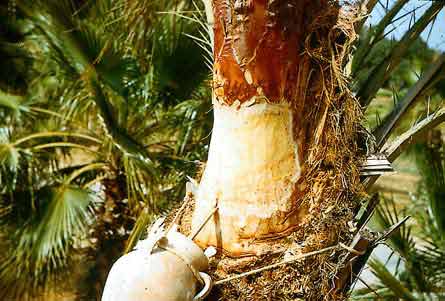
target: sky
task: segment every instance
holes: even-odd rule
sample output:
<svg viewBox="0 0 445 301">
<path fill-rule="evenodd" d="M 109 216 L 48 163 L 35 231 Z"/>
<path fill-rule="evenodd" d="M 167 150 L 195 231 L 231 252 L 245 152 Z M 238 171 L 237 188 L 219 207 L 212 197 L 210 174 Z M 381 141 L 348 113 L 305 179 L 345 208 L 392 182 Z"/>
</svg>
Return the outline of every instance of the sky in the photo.
<svg viewBox="0 0 445 301">
<path fill-rule="evenodd" d="M 414 17 L 416 21 L 428 8 L 432 2 L 431 0 L 410 0 L 402 9 L 395 18 L 396 19 L 405 14 L 414 10 L 415 12 L 408 15 L 394 23 L 395 30 L 390 33 L 389 37 L 393 37 L 397 39 L 400 39 L 410 26 L 410 19 L 412 25 Z M 427 42 L 430 47 L 438 50 L 445 51 L 445 9 L 442 9 L 438 15 L 433 26 L 429 25 L 424 31 L 421 36 Z M 367 24 L 376 24 L 385 14 L 385 6 L 392 7 L 395 1 L 396 0 L 380 0 L 372 12 L 368 20 Z M 434 0 L 437 1 L 445 1 L 445 0 Z M 432 34 L 429 34 L 430 30 Z"/>
</svg>

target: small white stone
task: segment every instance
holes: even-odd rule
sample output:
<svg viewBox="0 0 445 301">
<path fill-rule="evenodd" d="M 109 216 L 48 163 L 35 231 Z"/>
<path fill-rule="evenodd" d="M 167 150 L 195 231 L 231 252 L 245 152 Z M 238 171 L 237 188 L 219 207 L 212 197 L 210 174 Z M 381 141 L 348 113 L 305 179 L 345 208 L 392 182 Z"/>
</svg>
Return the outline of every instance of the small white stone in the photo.
<svg viewBox="0 0 445 301">
<path fill-rule="evenodd" d="M 204 251 L 204 255 L 205 254 L 207 258 L 210 258 L 217 254 L 217 251 L 215 247 L 211 246 L 209 247 Z"/>
</svg>

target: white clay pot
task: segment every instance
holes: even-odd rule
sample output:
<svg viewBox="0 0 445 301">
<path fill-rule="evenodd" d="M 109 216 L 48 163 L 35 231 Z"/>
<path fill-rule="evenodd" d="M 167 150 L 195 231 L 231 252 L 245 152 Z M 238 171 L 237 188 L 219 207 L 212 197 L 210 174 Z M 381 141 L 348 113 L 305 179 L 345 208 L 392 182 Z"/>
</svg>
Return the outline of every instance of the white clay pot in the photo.
<svg viewBox="0 0 445 301">
<path fill-rule="evenodd" d="M 203 252 L 192 240 L 177 232 L 172 232 L 167 235 L 167 239 L 161 240 L 151 253 L 148 249 L 140 248 L 121 257 L 113 266 L 108 276 L 101 301 L 182 301 L 203 300 L 211 290 L 211 277 L 202 272 L 208 268 L 208 259 Z"/>
</svg>

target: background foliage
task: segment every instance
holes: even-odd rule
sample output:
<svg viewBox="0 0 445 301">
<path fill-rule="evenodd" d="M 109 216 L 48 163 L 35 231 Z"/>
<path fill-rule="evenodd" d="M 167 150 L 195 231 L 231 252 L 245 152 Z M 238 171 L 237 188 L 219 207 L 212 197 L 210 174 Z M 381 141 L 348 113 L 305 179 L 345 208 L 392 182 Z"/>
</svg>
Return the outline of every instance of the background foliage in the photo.
<svg viewBox="0 0 445 301">
<path fill-rule="evenodd" d="M 200 165 L 200 159 L 205 156 L 212 122 L 210 111 L 210 93 L 207 82 L 210 73 L 205 60 L 208 45 L 204 40 L 205 27 L 200 23 L 201 13 L 191 1 L 63 1 L 10 1 L 0 6 L 0 52 L 6 63 L 0 75 L 0 219 L 6 252 L 2 253 L 0 272 L 0 298 L 13 297 L 23 300 L 54 288 L 52 284 L 71 277 L 73 266 L 88 258 L 89 275 L 79 275 L 81 283 L 90 283 L 82 289 L 85 298 L 98 298 L 110 264 L 126 249 L 131 249 L 154 216 L 174 206 L 184 195 L 186 175 L 194 176 Z M 90 280 L 98 283 L 92 289 Z"/>
<path fill-rule="evenodd" d="M 0 298 L 23 300 L 40 298 L 48 300 L 48 294 L 61 291 L 74 291 L 78 300 L 98 300 L 111 263 L 126 250 L 131 250 L 155 216 L 175 206 L 184 196 L 187 176 L 198 177 L 205 159 L 212 125 L 210 80 L 211 48 L 202 4 L 187 0 L 99 0 L 95 1 L 79 0 L 12 0 L 0 3 L 0 55 L 3 64 L 0 72 L 0 246 Z M 444 57 L 418 37 L 429 28 L 444 5 L 441 1 L 432 2 L 421 16 L 403 12 L 408 0 L 399 0 L 385 4 L 386 17 L 372 27 L 356 25 L 361 34 L 348 66 L 351 86 L 366 110 L 366 128 L 377 137 L 370 145 L 375 152 L 441 108 L 444 95 Z M 443 148 L 440 140 L 417 146 L 416 153 L 420 165 L 424 181 L 409 210 L 424 229 L 413 238 L 408 226 L 392 238 L 393 247 L 407 261 L 400 273 L 392 276 L 381 262 L 373 260 L 370 265 L 382 281 L 379 294 L 390 298 L 418 296 L 435 291 L 443 282 L 443 271 L 432 263 L 443 257 L 443 209 L 440 200 L 443 193 Z M 389 199 L 377 212 L 378 221 L 385 227 L 397 220 L 401 210 Z M 391 24 L 402 14 L 412 20 L 406 34 L 399 40 L 390 39 Z M 365 3 L 371 11 L 380 2 L 369 1 Z M 425 278 L 423 273 L 433 268 L 434 272 Z M 418 209 L 429 208 L 426 213 Z M 425 246 L 418 246 L 419 239 Z"/>
</svg>

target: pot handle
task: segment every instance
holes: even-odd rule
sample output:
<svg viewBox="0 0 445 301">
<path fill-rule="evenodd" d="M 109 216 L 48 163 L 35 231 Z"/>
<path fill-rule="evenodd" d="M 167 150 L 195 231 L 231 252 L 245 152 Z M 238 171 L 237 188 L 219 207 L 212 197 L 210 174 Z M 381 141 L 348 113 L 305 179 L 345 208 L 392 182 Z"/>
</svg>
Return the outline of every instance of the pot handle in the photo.
<svg viewBox="0 0 445 301">
<path fill-rule="evenodd" d="M 193 300 L 199 301 L 205 299 L 203 298 L 207 297 L 211 290 L 213 286 L 213 283 L 211 278 L 208 274 L 201 272 L 199 272 L 199 273 L 201 277 L 204 282 L 204 286 L 202 290 L 195 296 Z"/>
</svg>

